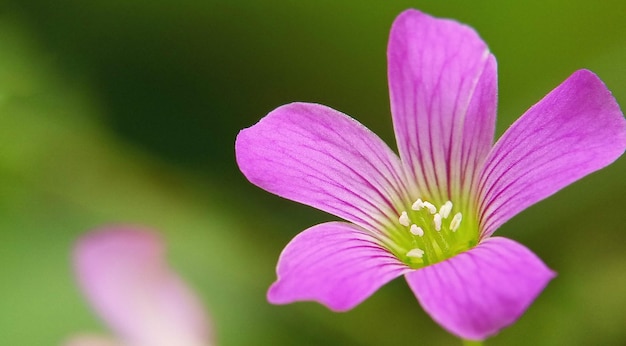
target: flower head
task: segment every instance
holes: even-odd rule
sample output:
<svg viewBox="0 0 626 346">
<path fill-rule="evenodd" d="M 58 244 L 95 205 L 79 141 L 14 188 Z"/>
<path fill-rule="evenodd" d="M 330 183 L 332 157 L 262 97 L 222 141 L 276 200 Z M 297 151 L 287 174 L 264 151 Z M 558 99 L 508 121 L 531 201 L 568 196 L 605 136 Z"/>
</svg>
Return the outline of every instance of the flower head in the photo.
<svg viewBox="0 0 626 346">
<path fill-rule="evenodd" d="M 135 346 L 169 346 L 173 345 L 190 346 L 206 346 L 211 344 L 209 322 L 200 302 L 181 279 L 168 266 L 164 257 L 164 244 L 156 234 L 147 230 L 128 227 L 110 227 L 90 232 L 78 241 L 74 254 L 74 263 L 79 283 L 92 306 L 117 336 L 117 340 L 94 335 L 83 335 L 74 337 L 65 345 L 72 346 L 98 346 L 112 345 Z"/>
<path fill-rule="evenodd" d="M 425 311 L 447 330 L 465 339 L 482 340 L 515 321 L 555 275 L 542 261 L 523 245 L 504 237 L 491 237 L 495 230 L 514 215 L 578 179 L 615 161 L 626 149 L 626 121 L 610 92 L 594 74 L 585 70 L 577 71 L 519 118 L 493 146 L 496 114 L 497 73 L 495 59 L 474 29 L 451 20 L 434 18 L 413 9 L 403 12 L 392 25 L 388 48 L 388 73 L 392 116 L 399 154 L 399 158 L 383 141 L 355 120 L 335 110 L 318 104 L 294 103 L 277 108 L 253 126 L 240 132 L 236 141 L 237 163 L 248 180 L 271 193 L 327 211 L 348 221 L 318 224 L 297 235 L 282 252 L 277 268 L 278 279 L 268 291 L 269 302 L 281 304 L 305 300 L 318 301 L 334 311 L 345 311 L 357 305 L 387 282 L 403 274 Z"/>
</svg>

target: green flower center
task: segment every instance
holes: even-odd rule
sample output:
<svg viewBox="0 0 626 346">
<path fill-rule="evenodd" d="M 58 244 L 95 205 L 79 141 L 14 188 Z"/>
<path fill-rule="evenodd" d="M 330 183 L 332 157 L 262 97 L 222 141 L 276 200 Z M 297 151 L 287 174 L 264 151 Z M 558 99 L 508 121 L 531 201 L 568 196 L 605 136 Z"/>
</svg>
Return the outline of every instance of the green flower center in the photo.
<svg viewBox="0 0 626 346">
<path fill-rule="evenodd" d="M 394 244 L 392 250 L 397 257 L 412 268 L 419 268 L 442 261 L 475 246 L 478 241 L 478 232 L 474 220 L 464 218 L 463 210 L 454 206 L 452 202 L 448 201 L 438 206 L 425 200 L 417 199 L 408 210 L 401 211 L 391 233 Z"/>
</svg>

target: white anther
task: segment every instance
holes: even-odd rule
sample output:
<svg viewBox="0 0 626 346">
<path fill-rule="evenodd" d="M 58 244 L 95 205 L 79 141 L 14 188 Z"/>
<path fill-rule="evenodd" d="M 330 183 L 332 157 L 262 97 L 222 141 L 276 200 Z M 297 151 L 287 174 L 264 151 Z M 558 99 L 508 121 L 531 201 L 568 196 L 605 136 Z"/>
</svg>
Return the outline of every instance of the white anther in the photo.
<svg viewBox="0 0 626 346">
<path fill-rule="evenodd" d="M 406 211 L 403 211 L 400 217 L 399 218 L 399 223 L 404 226 L 407 227 L 410 225 L 410 220 Z"/>
<path fill-rule="evenodd" d="M 431 203 L 426 201 L 422 202 L 423 206 L 429 210 L 430 214 L 435 214 L 437 211 L 436 207 Z"/>
<path fill-rule="evenodd" d="M 412 209 L 417 211 L 424 207 L 423 201 L 420 199 L 418 199 L 413 203 L 412 208 Z"/>
<path fill-rule="evenodd" d="M 447 201 L 441 206 L 439 210 L 439 214 L 441 214 L 442 218 L 446 219 L 449 215 L 452 209 L 453 205 L 451 201 Z"/>
<path fill-rule="evenodd" d="M 433 220 L 436 231 L 441 231 L 442 221 L 442 217 L 439 213 L 435 213 L 433 217 Z"/>
<path fill-rule="evenodd" d="M 415 248 L 407 252 L 406 256 L 411 257 L 413 257 L 422 258 L 424 254 L 424 251 L 418 248 Z"/>
<path fill-rule="evenodd" d="M 411 235 L 412 234 L 421 237 L 424 235 L 424 232 L 422 228 L 414 224 L 412 224 L 410 228 Z"/>
<path fill-rule="evenodd" d="M 454 232 L 458 229 L 462 220 L 462 214 L 459 212 L 457 212 L 454 216 L 450 223 L 450 229 Z"/>
</svg>

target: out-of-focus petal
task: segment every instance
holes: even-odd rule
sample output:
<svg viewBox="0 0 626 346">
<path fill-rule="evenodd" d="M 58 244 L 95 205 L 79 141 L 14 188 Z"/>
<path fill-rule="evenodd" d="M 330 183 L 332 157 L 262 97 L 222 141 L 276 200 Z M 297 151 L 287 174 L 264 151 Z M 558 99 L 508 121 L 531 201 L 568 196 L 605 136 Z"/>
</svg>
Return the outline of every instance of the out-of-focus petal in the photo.
<svg viewBox="0 0 626 346">
<path fill-rule="evenodd" d="M 190 346 L 208 345 L 210 336 L 209 323 L 200 302 L 183 282 L 168 266 L 164 257 L 164 245 L 154 232 L 129 227 L 110 227 L 91 232 L 79 240 L 75 249 L 74 258 L 79 283 L 90 302 L 99 315 L 125 344 L 135 346 L 169 346 L 173 345 Z"/>
<path fill-rule="evenodd" d="M 511 126 L 499 140 L 488 157 L 480 182 L 480 209 L 482 213 L 481 226 L 483 238 L 492 234 L 499 226 L 524 209 L 588 174 L 606 166 L 621 156 L 626 147 L 626 121 L 616 101 L 600 79 L 590 71 L 580 69 L 531 108 Z"/>
<path fill-rule="evenodd" d="M 491 148 L 495 129 L 497 82 L 496 61 L 486 45 L 472 28 L 452 20 L 435 18 L 415 10 L 407 10 L 396 19 L 391 30 L 388 48 L 388 74 L 393 121 L 400 155 L 410 175 L 426 198 L 437 200 L 440 204 L 449 199 L 469 198 L 468 192 L 475 181 L 482 163 Z"/>
<path fill-rule="evenodd" d="M 293 103 L 275 109 L 255 125 L 240 132 L 235 143 L 237 162 L 244 175 L 253 183 L 266 190 L 281 196 L 328 212 L 372 230 L 381 230 L 381 222 L 397 218 L 399 214 L 396 205 L 405 192 L 399 159 L 381 139 L 355 120 L 337 111 L 322 105 L 302 103 Z"/>
<path fill-rule="evenodd" d="M 437 322 L 448 331 L 462 338 L 473 340 L 482 340 L 496 333 L 501 329 L 516 321 L 555 275 L 536 255 L 519 243 L 506 238 L 496 237 L 486 239 L 476 247 L 442 262 L 406 274 L 408 283 L 426 312 Z"/>
<path fill-rule="evenodd" d="M 87 334 L 83 334 L 74 336 L 65 342 L 64 341 L 63 346 L 127 346 L 117 340 L 103 336 Z"/>
<path fill-rule="evenodd" d="M 277 280 L 268 290 L 268 300 L 275 304 L 285 304 L 297 301 L 316 301 L 335 311 L 346 311 L 359 304 L 384 284 L 410 270 L 407 266 L 398 261 L 394 256 L 384 249 L 369 235 L 356 226 L 339 222 L 331 222 L 314 226 L 297 235 L 287 246 L 281 254 L 277 268 Z"/>
</svg>

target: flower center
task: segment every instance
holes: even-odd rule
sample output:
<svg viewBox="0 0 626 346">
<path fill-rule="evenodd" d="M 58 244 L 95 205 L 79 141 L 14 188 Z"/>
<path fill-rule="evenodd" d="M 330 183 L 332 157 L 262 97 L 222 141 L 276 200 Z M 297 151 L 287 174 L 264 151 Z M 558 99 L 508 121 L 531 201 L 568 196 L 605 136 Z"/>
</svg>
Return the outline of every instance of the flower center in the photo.
<svg viewBox="0 0 626 346">
<path fill-rule="evenodd" d="M 447 201 L 438 207 L 426 200 L 417 199 L 408 210 L 402 211 L 398 218 L 398 224 L 394 234 L 395 246 L 393 250 L 401 261 L 414 268 L 418 268 L 445 260 L 476 245 L 478 234 L 471 221 L 464 222 L 463 214 L 460 209 L 455 207 L 451 201 Z"/>
</svg>

